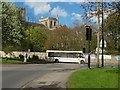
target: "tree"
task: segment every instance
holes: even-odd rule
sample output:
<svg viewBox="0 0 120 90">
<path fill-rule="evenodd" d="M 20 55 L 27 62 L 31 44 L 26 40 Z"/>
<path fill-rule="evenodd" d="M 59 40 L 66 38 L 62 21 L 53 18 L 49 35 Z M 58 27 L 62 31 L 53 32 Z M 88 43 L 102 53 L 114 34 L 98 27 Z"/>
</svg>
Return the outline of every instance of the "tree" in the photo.
<svg viewBox="0 0 120 90">
<path fill-rule="evenodd" d="M 29 44 L 28 47 L 29 49 L 30 47 L 31 51 L 44 51 L 44 47 L 43 49 L 46 39 L 47 39 L 47 35 L 48 31 L 47 29 L 38 27 L 33 27 L 35 28 L 29 28 L 31 29 L 26 31 L 27 37 L 27 41 L 29 41 L 28 44 Z M 29 40 L 30 38 L 30 42 Z"/>
<path fill-rule="evenodd" d="M 107 35 L 106 37 L 107 43 L 106 51 L 107 50 L 115 50 L 115 43 L 114 45 L 115 42 L 112 36 L 113 35 Z"/>
<path fill-rule="evenodd" d="M 89 19 L 95 15 L 99 16 L 98 17 L 98 23 L 97 38 L 97 67 L 99 67 L 99 62 L 100 64 L 99 57 L 99 47 L 100 43 L 98 42 L 100 42 L 100 38 L 99 37 L 101 32 L 100 27 L 100 16 L 104 15 L 101 13 L 104 13 L 105 11 L 109 12 L 114 11 L 111 9 L 116 9 L 110 6 L 112 5 L 109 5 L 114 3 L 109 3 L 111 4 L 107 3 L 100 2 L 100 0 L 97 2 L 93 2 L 85 3 L 81 5 L 85 11 L 85 19 L 89 20 L 88 21 L 92 19 Z M 102 67 L 103 65 L 103 46 L 102 48 Z M 103 30 L 102 32 L 102 41 L 103 39 Z M 116 6 L 119 7 L 119 5 Z M 103 11 L 104 8 L 104 12 Z M 103 15 L 100 15 L 101 14 Z M 103 24 L 102 25 L 103 27 Z"/>
<path fill-rule="evenodd" d="M 72 29 L 65 26 L 63 26 L 53 31 L 52 30 L 48 36 L 48 38 L 45 44 L 46 51 L 48 49 L 66 50 L 83 50 L 83 48 L 86 48 L 86 51 L 88 51 L 87 46 L 88 48 L 88 42 L 86 40 L 86 31 L 84 25 L 80 25 L 82 26 L 76 26 L 73 28 Z M 96 41 L 96 38 L 94 34 L 93 33 L 93 38 L 91 39 L 94 39 L 91 44 L 91 49 L 92 51 L 95 50 L 96 44 L 94 41 Z"/>
<path fill-rule="evenodd" d="M 110 50 L 118 50 L 119 52 L 120 48 L 120 29 L 119 31 L 120 25 L 120 2 L 113 2 L 108 5 L 110 6 L 112 11 L 111 12 L 108 16 L 104 23 L 105 23 L 104 27 L 105 25 L 104 29 L 106 34 L 107 44 L 107 48 L 105 49 Z M 111 46 L 112 44 L 112 48 Z"/>
<path fill-rule="evenodd" d="M 86 39 L 86 30 L 85 25 L 76 25 L 73 29 L 76 35 L 75 35 L 78 39 L 79 44 L 80 48 L 79 46 L 80 50 L 84 50 L 82 49 L 85 48 L 87 53 L 88 51 L 88 41 Z M 92 30 L 92 34 L 91 47 L 91 51 L 94 52 L 96 47 L 96 39 L 97 41 L 96 36 L 96 30 L 94 26 L 91 26 Z"/>
<path fill-rule="evenodd" d="M 51 31 L 45 44 L 45 48 L 47 49 L 51 49 L 64 50 L 80 50 L 80 42 L 76 36 L 75 31 L 74 31 L 69 28 L 65 26 L 62 26 L 57 29 L 52 31 Z"/>
<path fill-rule="evenodd" d="M 20 15 L 21 8 L 20 10 L 17 6 L 16 7 L 14 3 L 8 2 L 2 2 L 1 1 L 0 6 L 2 6 L 2 16 L 1 14 L 0 18 L 2 21 L 2 42 L 3 50 L 9 50 L 7 51 L 11 50 L 10 51 L 14 49 L 16 45 L 16 47 L 17 47 L 21 45 L 20 41 L 21 41 L 23 37 L 24 23 L 21 19 L 21 13 Z M 6 49 L 7 48 L 9 49 Z"/>
<path fill-rule="evenodd" d="M 114 45 L 115 45 L 113 49 L 119 49 L 120 51 L 120 43 L 119 45 L 120 41 L 119 42 L 120 38 L 120 29 L 119 31 L 120 25 L 120 15 L 116 14 L 112 14 L 112 12 L 107 18 L 105 23 L 105 27 L 107 36 L 111 35 L 113 38 L 114 42 Z M 112 42 L 109 43 L 112 43 L 113 44 Z"/>
<path fill-rule="evenodd" d="M 77 39 L 78 37 L 77 41 L 78 39 L 78 42 L 80 50 L 83 50 L 81 49 L 86 48 L 87 51 L 87 47 L 86 34 L 86 30 L 84 25 L 76 25 L 73 29 L 74 32 L 76 37 Z"/>
<path fill-rule="evenodd" d="M 120 2 L 109 2 L 105 3 L 105 1 L 103 5 L 104 11 L 103 13 L 108 13 L 106 14 L 110 13 L 107 18 L 104 23 L 105 23 L 104 26 L 104 33 L 109 34 L 111 34 L 113 36 L 113 40 L 115 40 L 115 45 L 116 47 L 114 48 L 118 49 L 119 47 L 119 42 L 120 30 L 119 32 L 120 24 L 119 26 L 120 22 Z M 85 11 L 84 17 L 86 20 L 91 21 L 91 19 L 93 16 L 98 14 L 97 7 L 98 9 L 98 2 L 88 2 L 90 3 L 85 3 L 81 4 L 81 6 Z M 102 10 L 102 6 L 100 4 L 100 9 L 101 11 Z M 100 15 L 102 12 L 100 11 Z"/>
</svg>

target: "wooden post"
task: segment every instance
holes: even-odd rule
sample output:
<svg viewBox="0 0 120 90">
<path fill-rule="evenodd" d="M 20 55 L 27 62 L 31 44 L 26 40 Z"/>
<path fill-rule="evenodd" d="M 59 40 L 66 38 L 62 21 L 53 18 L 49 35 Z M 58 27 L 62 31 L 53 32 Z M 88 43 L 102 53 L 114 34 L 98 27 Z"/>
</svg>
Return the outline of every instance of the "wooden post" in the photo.
<svg viewBox="0 0 120 90">
<path fill-rule="evenodd" d="M 98 27 L 97 40 L 97 67 L 99 67 L 99 62 L 100 64 L 99 57 L 99 41 L 100 29 L 100 1 L 98 1 L 98 14 L 97 12 L 98 18 Z"/>
</svg>

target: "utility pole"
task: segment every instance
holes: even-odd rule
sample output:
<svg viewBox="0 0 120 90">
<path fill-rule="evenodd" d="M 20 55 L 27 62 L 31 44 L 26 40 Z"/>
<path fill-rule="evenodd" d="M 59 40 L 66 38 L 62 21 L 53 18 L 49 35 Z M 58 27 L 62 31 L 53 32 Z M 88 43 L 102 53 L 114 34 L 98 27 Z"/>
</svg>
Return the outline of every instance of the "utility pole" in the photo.
<svg viewBox="0 0 120 90">
<path fill-rule="evenodd" d="M 97 11 L 98 19 L 98 26 L 97 39 L 97 67 L 99 67 L 99 62 L 100 64 L 99 57 L 99 41 L 100 29 L 100 1 L 98 1 L 98 13 Z"/>
</svg>

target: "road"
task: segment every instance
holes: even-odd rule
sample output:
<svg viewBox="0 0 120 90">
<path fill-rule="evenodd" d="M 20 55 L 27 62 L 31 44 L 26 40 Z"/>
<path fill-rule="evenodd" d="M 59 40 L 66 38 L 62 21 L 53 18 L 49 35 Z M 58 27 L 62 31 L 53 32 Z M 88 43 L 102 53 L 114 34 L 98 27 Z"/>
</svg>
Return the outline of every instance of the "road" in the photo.
<svg viewBox="0 0 120 90">
<path fill-rule="evenodd" d="M 35 79 L 45 76 L 45 75 L 53 72 L 54 71 L 71 70 L 75 70 L 87 68 L 87 65 L 85 64 L 79 64 L 63 63 L 50 63 L 48 64 L 3 64 L 2 67 L 2 88 L 20 88 L 26 84 L 27 83 Z"/>
</svg>

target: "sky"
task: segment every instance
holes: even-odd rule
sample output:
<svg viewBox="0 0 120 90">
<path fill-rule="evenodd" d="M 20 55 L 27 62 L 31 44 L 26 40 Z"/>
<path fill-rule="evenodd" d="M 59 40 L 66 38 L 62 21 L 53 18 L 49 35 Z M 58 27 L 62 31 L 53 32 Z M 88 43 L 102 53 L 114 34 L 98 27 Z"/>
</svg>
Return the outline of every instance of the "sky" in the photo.
<svg viewBox="0 0 120 90">
<path fill-rule="evenodd" d="M 67 25 L 69 27 L 73 27 L 75 24 L 74 23 L 76 20 L 80 22 L 82 24 L 84 24 L 84 19 L 83 21 L 82 16 L 84 12 L 84 11 L 80 5 L 83 2 L 16 2 L 14 3 L 18 6 L 26 9 L 26 21 L 39 23 L 39 19 L 42 18 L 44 18 L 49 16 L 55 18 L 58 14 L 59 20 L 59 25 Z M 92 17 L 93 21 L 93 22 L 97 22 L 97 17 L 95 16 Z"/>
<path fill-rule="evenodd" d="M 82 19 L 81 15 L 83 14 L 83 11 L 81 7 L 80 6 L 80 2 L 75 3 L 71 2 L 15 2 L 16 5 L 20 7 L 22 7 L 26 9 L 26 21 L 29 21 L 39 23 L 39 19 L 42 17 L 46 17 L 50 16 L 51 17 L 56 18 L 57 14 L 59 18 L 59 24 L 61 25 L 65 25 L 70 26 L 68 27 L 74 26 L 74 21 L 77 20 L 81 21 Z"/>
</svg>

